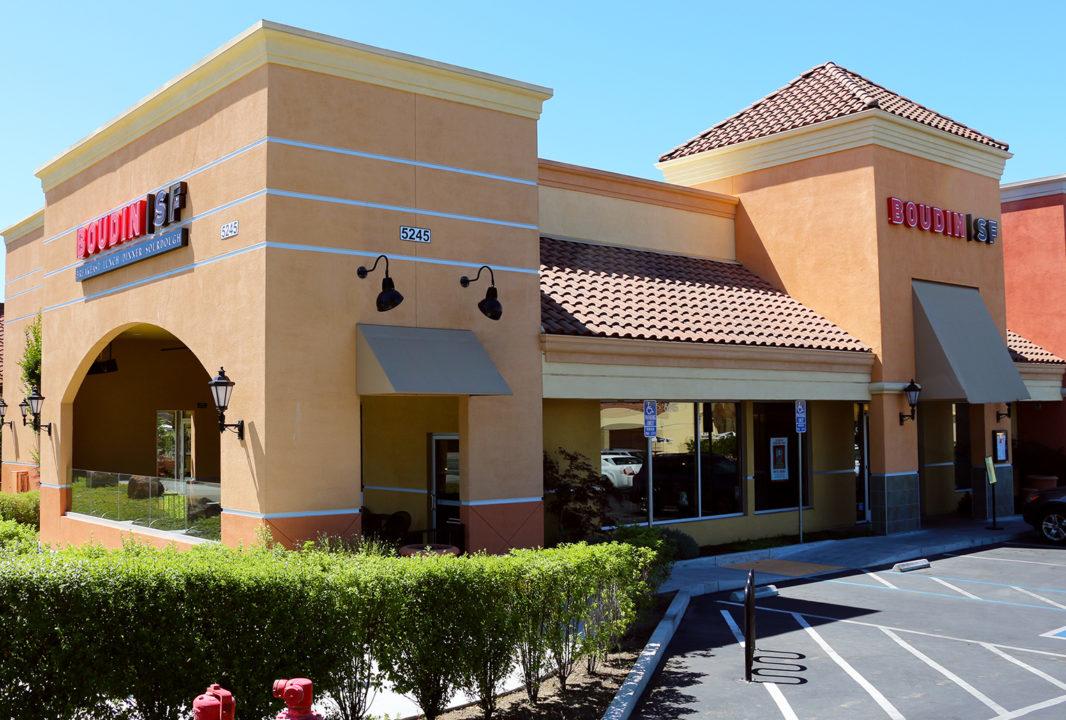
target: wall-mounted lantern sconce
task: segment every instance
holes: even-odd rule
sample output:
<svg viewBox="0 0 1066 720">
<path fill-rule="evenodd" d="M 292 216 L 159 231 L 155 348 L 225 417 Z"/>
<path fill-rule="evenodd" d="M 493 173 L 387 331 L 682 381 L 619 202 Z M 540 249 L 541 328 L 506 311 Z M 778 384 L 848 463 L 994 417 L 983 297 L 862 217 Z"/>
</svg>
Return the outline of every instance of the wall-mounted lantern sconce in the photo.
<svg viewBox="0 0 1066 720">
<path fill-rule="evenodd" d="M 1012 405 L 1009 403 L 1005 403 L 1006 411 L 996 411 L 996 418 L 997 422 L 1001 422 L 1005 418 L 1010 419 L 1012 416 Z"/>
<path fill-rule="evenodd" d="M 9 420 L 11 421 L 6 420 L 7 403 L 0 397 L 0 425 L 6 426 L 10 426 L 14 432 L 14 420 Z"/>
<path fill-rule="evenodd" d="M 39 421 L 44 398 L 35 386 L 27 399 L 24 402 L 28 403 L 29 410 L 33 417 L 32 423 L 34 431 L 38 433 L 44 428 L 51 438 L 52 432 L 52 423 L 43 424 Z"/>
<path fill-rule="evenodd" d="M 403 295 L 396 290 L 394 282 L 389 274 L 389 258 L 383 254 L 376 258 L 372 267 L 368 269 L 364 266 L 360 266 L 357 270 L 357 274 L 360 279 L 365 279 L 369 273 L 375 270 L 380 260 L 385 259 L 385 275 L 382 281 L 381 290 L 376 299 L 376 307 L 379 312 L 386 312 L 400 305 L 404 299 Z"/>
<path fill-rule="evenodd" d="M 22 419 L 22 425 L 25 426 L 28 424 L 29 404 L 25 398 L 24 398 L 18 406 L 20 410 Z"/>
<path fill-rule="evenodd" d="M 244 440 L 244 420 L 228 424 L 225 420 L 225 413 L 228 407 L 233 386 L 236 384 L 225 375 L 224 368 L 220 367 L 218 374 L 208 382 L 218 411 L 219 430 L 222 434 L 228 429 L 235 432 L 239 440 Z"/>
<path fill-rule="evenodd" d="M 477 274 L 473 280 L 464 275 L 460 279 L 460 284 L 463 288 L 467 288 L 473 282 L 479 280 L 482 270 L 488 270 L 490 274 L 490 286 L 487 290 L 485 298 L 478 303 L 478 309 L 488 318 L 495 321 L 500 319 L 503 311 L 502 306 L 498 298 L 498 292 L 495 285 L 493 269 L 489 266 L 483 265 L 478 270 Z"/>
<path fill-rule="evenodd" d="M 922 388 L 922 387 L 912 379 L 903 389 L 905 395 L 910 408 L 910 414 L 900 413 L 899 415 L 901 427 L 907 420 L 916 420 L 916 408 Z"/>
</svg>

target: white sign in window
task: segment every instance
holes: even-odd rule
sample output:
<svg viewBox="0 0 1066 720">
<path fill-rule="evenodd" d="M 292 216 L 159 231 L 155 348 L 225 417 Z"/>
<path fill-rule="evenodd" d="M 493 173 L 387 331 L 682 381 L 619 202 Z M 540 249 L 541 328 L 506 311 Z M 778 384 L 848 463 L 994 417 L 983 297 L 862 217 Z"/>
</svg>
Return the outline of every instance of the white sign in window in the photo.
<svg viewBox="0 0 1066 720">
<path fill-rule="evenodd" d="M 775 437 L 770 439 L 770 455 L 771 481 L 784 481 L 789 479 L 788 460 L 788 437 Z"/>
</svg>

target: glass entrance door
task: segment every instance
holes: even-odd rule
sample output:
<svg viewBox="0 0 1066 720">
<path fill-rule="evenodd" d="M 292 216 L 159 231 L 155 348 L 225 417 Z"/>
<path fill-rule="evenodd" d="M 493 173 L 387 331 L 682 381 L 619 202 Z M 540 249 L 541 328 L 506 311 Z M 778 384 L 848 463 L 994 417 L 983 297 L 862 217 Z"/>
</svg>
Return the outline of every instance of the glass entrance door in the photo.
<svg viewBox="0 0 1066 720">
<path fill-rule="evenodd" d="M 449 520 L 458 521 L 460 505 L 459 435 L 455 434 L 431 434 L 430 439 L 430 472 L 428 493 L 429 497 L 429 514 L 431 531 L 445 528 Z"/>
<path fill-rule="evenodd" d="M 157 411 L 156 426 L 156 475 L 161 478 L 179 480 L 186 480 L 193 477 L 193 463 L 192 412 L 177 410 Z"/>
<path fill-rule="evenodd" d="M 869 432 L 869 406 L 865 403 L 856 403 L 855 408 L 855 439 L 854 444 L 856 515 L 856 523 L 871 522 L 871 514 L 869 504 L 869 450 L 868 446 Z"/>
</svg>

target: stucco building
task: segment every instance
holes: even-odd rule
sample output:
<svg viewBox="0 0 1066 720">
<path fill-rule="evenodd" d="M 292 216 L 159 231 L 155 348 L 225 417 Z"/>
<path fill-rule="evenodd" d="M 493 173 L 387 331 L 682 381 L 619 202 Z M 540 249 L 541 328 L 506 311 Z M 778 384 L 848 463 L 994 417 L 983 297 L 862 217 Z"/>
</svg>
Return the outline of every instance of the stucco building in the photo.
<svg viewBox="0 0 1066 720">
<path fill-rule="evenodd" d="M 152 542 L 252 542 L 262 529 L 289 543 L 327 533 L 355 533 L 406 512 L 410 532 L 459 527 L 466 548 L 495 550 L 540 544 L 557 531 L 545 510 L 544 457 L 563 449 L 583 455 L 600 473 L 612 523 L 676 524 L 705 544 L 796 532 L 801 486 L 808 530 L 869 525 L 877 532 L 903 531 L 966 504 L 980 517 L 988 508 L 983 459 L 1010 442 L 1005 408 L 1062 387 L 1062 365 L 1028 362 L 1008 352 L 998 185 L 1008 146 L 829 62 L 817 68 L 661 157 L 662 183 L 537 158 L 537 122 L 550 89 L 262 21 L 39 170 L 45 209 L 4 231 L 8 254 L 6 366 L 21 356 L 23 327 L 40 314 L 44 340 L 39 433 L 16 417 L 3 439 L 3 488 L 39 471 L 44 541 L 117 543 L 129 532 Z M 1002 508 L 1011 505 L 1013 470 L 1009 454 L 995 463 Z M 234 382 L 221 433 L 211 378 Z M 808 401 L 808 431 L 796 434 L 795 400 Z M 656 429 L 645 438 L 643 401 L 655 401 Z M 15 409 L 27 391 L 8 382 L 3 398 Z M 913 379 L 923 387 L 916 411 L 903 391 Z"/>
</svg>

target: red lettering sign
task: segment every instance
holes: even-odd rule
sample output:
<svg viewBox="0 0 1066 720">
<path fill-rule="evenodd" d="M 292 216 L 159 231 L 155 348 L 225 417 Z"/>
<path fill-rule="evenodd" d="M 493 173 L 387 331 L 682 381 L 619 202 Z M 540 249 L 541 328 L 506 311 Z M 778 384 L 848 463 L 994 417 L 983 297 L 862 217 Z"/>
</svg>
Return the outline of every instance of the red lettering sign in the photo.
<svg viewBox="0 0 1066 720">
<path fill-rule="evenodd" d="M 918 223 L 918 210 L 915 203 L 908 201 L 905 205 L 905 217 L 906 225 L 911 228 L 915 228 Z"/>
<path fill-rule="evenodd" d="M 904 220 L 903 201 L 895 197 L 888 197 L 888 219 L 891 224 L 902 224 Z"/>
<path fill-rule="evenodd" d="M 935 233 L 943 233 L 945 225 L 945 212 L 940 208 L 934 206 L 932 213 L 932 231 Z"/>
<path fill-rule="evenodd" d="M 999 236 L 999 221 L 981 218 L 921 203 L 917 203 L 890 196 L 888 200 L 888 223 L 895 225 L 902 225 L 952 237 L 969 239 L 988 244 L 994 244 Z"/>
<path fill-rule="evenodd" d="M 76 255 L 78 259 L 85 259 L 95 254 L 145 235 L 148 228 L 148 204 L 146 199 L 139 199 L 102 217 L 85 224 L 76 231 L 77 238 Z M 169 211 L 180 221 L 180 207 Z M 184 207 L 184 184 L 176 184 L 181 186 L 181 202 Z"/>
</svg>

